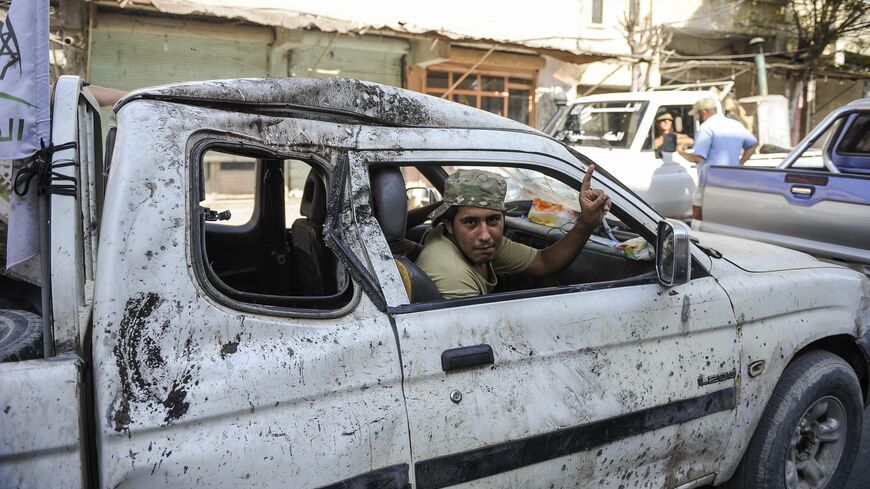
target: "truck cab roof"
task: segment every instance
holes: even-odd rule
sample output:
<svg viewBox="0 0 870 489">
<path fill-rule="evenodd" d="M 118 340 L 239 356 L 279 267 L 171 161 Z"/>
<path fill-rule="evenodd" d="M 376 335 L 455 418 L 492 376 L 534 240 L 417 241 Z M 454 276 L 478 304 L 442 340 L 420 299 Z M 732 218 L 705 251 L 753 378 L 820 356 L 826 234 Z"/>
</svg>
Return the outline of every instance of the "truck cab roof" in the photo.
<svg viewBox="0 0 870 489">
<path fill-rule="evenodd" d="M 249 78 L 241 79 L 181 83 L 142 89 L 132 92 L 120 100 L 113 108 L 116 112 L 133 100 L 147 99 L 223 108 L 238 112 L 273 113 L 277 115 L 294 114 L 298 116 L 320 114 L 320 118 L 360 123 L 405 127 L 480 128 L 532 132 L 538 132 L 527 125 L 484 111 L 420 93 L 370 82 L 340 78 Z"/>
</svg>

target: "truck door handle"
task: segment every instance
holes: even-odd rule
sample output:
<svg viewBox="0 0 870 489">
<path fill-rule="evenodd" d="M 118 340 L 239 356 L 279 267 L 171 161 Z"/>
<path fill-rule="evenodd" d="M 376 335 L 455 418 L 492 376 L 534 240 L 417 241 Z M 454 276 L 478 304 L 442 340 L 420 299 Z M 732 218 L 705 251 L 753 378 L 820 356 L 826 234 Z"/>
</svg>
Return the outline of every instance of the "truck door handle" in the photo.
<svg viewBox="0 0 870 489">
<path fill-rule="evenodd" d="M 478 366 L 494 364 L 494 356 L 492 348 L 487 344 L 481 344 L 472 346 L 449 349 L 442 352 L 441 357 L 442 370 L 446 372 L 448 371 L 461 369 Z"/>
<path fill-rule="evenodd" d="M 809 186 L 793 185 L 791 188 L 791 193 L 795 196 L 799 198 L 810 198 L 814 193 L 814 187 Z"/>
</svg>

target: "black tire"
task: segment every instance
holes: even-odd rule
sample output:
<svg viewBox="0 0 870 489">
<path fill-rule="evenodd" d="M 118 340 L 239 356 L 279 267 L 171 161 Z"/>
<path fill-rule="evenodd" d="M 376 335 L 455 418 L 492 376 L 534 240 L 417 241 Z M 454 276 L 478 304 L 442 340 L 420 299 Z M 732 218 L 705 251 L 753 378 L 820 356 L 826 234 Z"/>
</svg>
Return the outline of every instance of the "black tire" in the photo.
<svg viewBox="0 0 870 489">
<path fill-rule="evenodd" d="M 42 318 L 36 314 L 19 310 L 6 309 L 0 311 L 0 362 L 19 361 L 42 357 L 43 345 Z"/>
<path fill-rule="evenodd" d="M 848 363 L 838 356 L 826 351 L 814 351 L 800 357 L 787 367 L 777 385 L 738 468 L 729 484 L 730 487 L 744 489 L 786 489 L 811 487 L 837 489 L 844 487 L 859 449 L 863 418 L 863 407 L 861 389 L 855 373 Z"/>
</svg>

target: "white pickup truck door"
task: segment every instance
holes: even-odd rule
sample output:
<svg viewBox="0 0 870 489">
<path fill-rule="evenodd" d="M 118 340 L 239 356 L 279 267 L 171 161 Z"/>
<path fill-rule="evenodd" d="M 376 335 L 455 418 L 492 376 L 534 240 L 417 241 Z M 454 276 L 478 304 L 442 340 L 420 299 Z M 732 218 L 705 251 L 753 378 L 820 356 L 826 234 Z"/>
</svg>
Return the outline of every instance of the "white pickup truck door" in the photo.
<svg viewBox="0 0 870 489">
<path fill-rule="evenodd" d="M 101 234 L 93 336 L 95 398 L 100 487 L 209 487 L 214 488 L 407 487 L 410 454 L 407 419 L 401 387 L 401 368 L 394 332 L 386 315 L 354 284 L 356 295 L 344 309 L 320 314 L 278 307 L 251 313 L 251 305 L 227 303 L 202 274 L 198 243 L 197 185 L 202 155 L 191 149 L 194 143 L 228 145 L 243 153 L 252 145 L 310 155 L 311 147 L 292 145 L 298 135 L 327 137 L 334 127 L 324 123 L 246 114 L 145 99 L 130 101 L 118 111 L 118 130 Z M 328 205 L 330 216 L 341 212 L 341 200 L 336 199 Z M 339 194 L 345 180 L 335 178 L 331 192 Z M 318 158 L 338 157 L 319 147 Z M 346 229 L 344 239 L 354 238 L 353 229 Z"/>
<path fill-rule="evenodd" d="M 419 489 L 450 486 L 484 479 L 487 487 L 521 487 L 578 486 L 588 479 L 614 486 L 639 487 L 650 480 L 652 486 L 674 487 L 712 474 L 728 438 L 735 402 L 734 376 L 736 365 L 733 325 L 726 324 L 731 307 L 714 280 L 704 277 L 675 290 L 673 296 L 656 284 L 639 284 L 616 288 L 490 302 L 429 310 L 397 309 L 394 316 L 400 336 L 416 483 Z M 495 363 L 444 372 L 442 360 L 447 352 L 484 346 L 492 349 Z M 723 381 L 701 386 L 698 378 L 720 375 Z M 703 324 L 712 317 L 719 317 L 720 325 Z"/>
<path fill-rule="evenodd" d="M 391 261 L 369 250 L 369 256 L 383 261 L 379 277 L 386 296 L 404 296 L 404 304 L 390 307 L 400 346 L 411 438 L 414 479 L 418 489 L 446 487 L 575 487 L 590 481 L 606 487 L 639 487 L 649 480 L 651 486 L 676 487 L 689 481 L 711 479 L 729 436 L 736 400 L 735 381 L 738 365 L 734 319 L 729 299 L 711 276 L 668 290 L 649 277 L 625 281 L 614 287 L 565 287 L 510 297 L 502 295 L 440 303 L 409 304 Z M 568 174 L 577 182 L 580 171 L 545 157 L 525 153 L 522 157 Z M 442 159 L 465 165 L 461 156 L 444 152 Z M 505 155 L 484 154 L 482 160 L 497 161 Z"/>
</svg>

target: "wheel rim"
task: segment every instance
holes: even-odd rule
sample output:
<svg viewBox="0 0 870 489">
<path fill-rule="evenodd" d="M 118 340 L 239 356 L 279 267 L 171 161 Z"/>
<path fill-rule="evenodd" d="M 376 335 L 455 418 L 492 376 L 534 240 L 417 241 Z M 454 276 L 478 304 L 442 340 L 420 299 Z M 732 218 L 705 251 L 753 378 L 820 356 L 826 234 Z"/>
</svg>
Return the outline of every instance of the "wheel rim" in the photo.
<svg viewBox="0 0 870 489">
<path fill-rule="evenodd" d="M 785 480 L 787 489 L 805 489 L 822 488 L 826 486 L 838 466 L 845 447 L 848 426 L 843 404 L 835 397 L 827 396 L 819 399 L 809 407 L 801 418 L 792 435 L 785 467 Z"/>
</svg>

